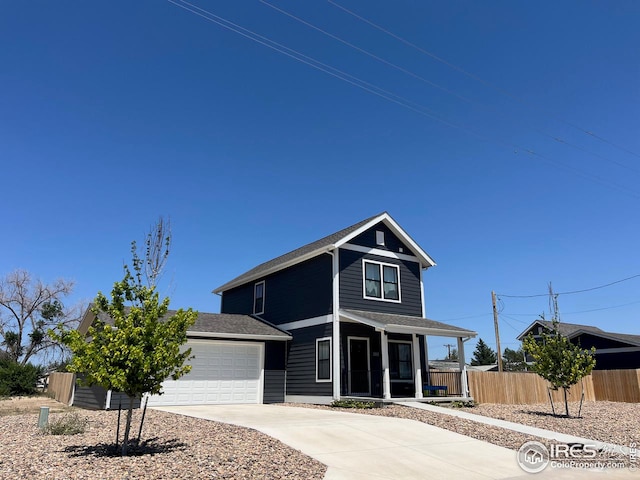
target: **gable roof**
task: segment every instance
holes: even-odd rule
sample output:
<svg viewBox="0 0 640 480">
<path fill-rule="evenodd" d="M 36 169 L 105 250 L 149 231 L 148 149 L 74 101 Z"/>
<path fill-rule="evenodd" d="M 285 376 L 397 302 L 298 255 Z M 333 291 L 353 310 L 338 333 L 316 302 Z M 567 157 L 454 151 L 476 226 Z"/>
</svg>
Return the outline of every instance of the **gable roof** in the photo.
<svg viewBox="0 0 640 480">
<path fill-rule="evenodd" d="M 339 309 L 340 316 L 348 319 L 390 332 L 399 333 L 417 333 L 429 335 L 448 337 L 473 337 L 477 336 L 477 332 L 421 317 L 354 310 L 344 309 Z"/>
<path fill-rule="evenodd" d="M 597 327 L 585 325 L 559 322 L 558 326 L 558 330 L 560 334 L 570 339 L 574 338 L 582 334 L 587 334 L 601 337 L 629 344 L 640 346 L 640 335 L 623 334 L 604 331 Z M 549 331 L 553 329 L 553 322 L 546 320 L 536 320 L 523 331 L 516 339 L 522 341 L 533 328 L 538 325 Z"/>
<path fill-rule="evenodd" d="M 291 340 L 291 335 L 266 322 L 248 315 L 236 314 L 219 314 L 198 312 L 195 323 L 187 331 L 187 337 L 248 339 L 257 340 Z M 92 324 L 96 317 L 89 308 L 83 318 L 78 330 L 81 334 L 86 334 L 90 325 Z M 97 317 L 104 322 L 113 325 L 113 318 L 101 311 Z M 165 317 L 169 317 L 175 314 L 177 310 L 169 310 Z"/>
<path fill-rule="evenodd" d="M 334 250 L 378 223 L 383 222 L 396 235 L 404 241 L 425 268 L 435 266 L 435 262 L 391 217 L 386 211 L 377 215 L 368 218 L 346 228 L 280 256 L 259 265 L 217 288 L 212 291 L 217 294 L 304 261 L 324 253 Z"/>
</svg>

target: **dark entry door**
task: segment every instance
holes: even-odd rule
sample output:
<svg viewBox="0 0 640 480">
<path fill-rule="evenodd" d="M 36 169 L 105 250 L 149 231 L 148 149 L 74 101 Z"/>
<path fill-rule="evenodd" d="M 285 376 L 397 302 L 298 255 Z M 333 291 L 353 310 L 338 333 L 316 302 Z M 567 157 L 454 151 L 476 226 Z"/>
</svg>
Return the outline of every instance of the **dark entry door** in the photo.
<svg viewBox="0 0 640 480">
<path fill-rule="evenodd" d="M 368 339 L 358 338 L 349 338 L 349 395 L 370 395 L 369 350 L 369 344 Z"/>
</svg>

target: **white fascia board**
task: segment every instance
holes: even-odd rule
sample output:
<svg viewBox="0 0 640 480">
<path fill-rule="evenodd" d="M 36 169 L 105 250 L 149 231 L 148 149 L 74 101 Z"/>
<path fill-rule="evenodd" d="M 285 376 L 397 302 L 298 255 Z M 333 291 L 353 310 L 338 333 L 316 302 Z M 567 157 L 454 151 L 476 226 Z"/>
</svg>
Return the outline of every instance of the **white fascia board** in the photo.
<svg viewBox="0 0 640 480">
<path fill-rule="evenodd" d="M 471 331 L 461 331 L 441 329 L 425 327 L 417 327 L 402 325 L 398 325 L 388 324 L 385 329 L 387 332 L 394 333 L 414 333 L 435 336 L 458 338 L 473 338 L 477 336 L 477 332 Z"/>
<path fill-rule="evenodd" d="M 270 335 L 248 334 L 221 333 L 209 332 L 199 332 L 191 330 L 187 332 L 187 336 L 189 339 L 196 338 L 205 338 L 226 339 L 249 340 L 258 340 L 263 341 L 267 340 L 280 341 L 288 341 L 292 339 L 292 337 L 284 334 L 280 335 Z"/>
<path fill-rule="evenodd" d="M 345 243 L 340 248 L 359 252 L 383 257 L 409 261 L 419 263 L 418 257 L 376 248 L 366 247 L 353 244 Z"/>
<path fill-rule="evenodd" d="M 322 254 L 334 250 L 335 245 L 329 245 L 313 251 L 304 255 L 278 265 L 238 281 L 231 281 L 213 290 L 212 293 L 217 294 L 223 293 L 225 291 L 238 286 L 246 284 L 276 272 L 305 261 Z"/>
<path fill-rule="evenodd" d="M 343 245 L 367 230 L 376 224 L 382 221 L 391 229 L 393 233 L 407 243 L 416 256 L 417 256 L 422 264 L 427 268 L 436 265 L 435 261 L 421 248 L 417 244 L 386 212 L 373 219 L 355 231 L 335 243 L 335 247 L 339 247 Z"/>
<path fill-rule="evenodd" d="M 92 325 L 96 318 L 96 316 L 91 309 L 92 308 L 87 308 L 84 314 L 80 323 L 77 328 L 77 330 L 80 334 L 85 335 L 88 333 L 88 328 Z"/>
</svg>

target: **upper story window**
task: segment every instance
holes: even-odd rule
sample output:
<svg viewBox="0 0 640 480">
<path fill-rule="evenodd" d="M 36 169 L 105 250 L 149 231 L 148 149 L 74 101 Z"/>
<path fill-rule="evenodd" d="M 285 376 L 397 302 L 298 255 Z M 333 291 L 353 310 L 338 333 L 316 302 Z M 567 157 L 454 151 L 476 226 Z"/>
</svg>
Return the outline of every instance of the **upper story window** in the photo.
<svg viewBox="0 0 640 480">
<path fill-rule="evenodd" d="M 253 314 L 260 314 L 264 313 L 265 284 L 262 280 L 254 285 L 254 293 Z"/>
<path fill-rule="evenodd" d="M 384 231 L 376 231 L 376 244 L 380 246 L 384 246 L 385 244 L 385 236 Z"/>
<path fill-rule="evenodd" d="M 391 264 L 387 264 L 368 260 L 363 260 L 364 280 L 364 298 L 387 301 L 400 302 L 400 275 L 399 266 Z"/>
</svg>

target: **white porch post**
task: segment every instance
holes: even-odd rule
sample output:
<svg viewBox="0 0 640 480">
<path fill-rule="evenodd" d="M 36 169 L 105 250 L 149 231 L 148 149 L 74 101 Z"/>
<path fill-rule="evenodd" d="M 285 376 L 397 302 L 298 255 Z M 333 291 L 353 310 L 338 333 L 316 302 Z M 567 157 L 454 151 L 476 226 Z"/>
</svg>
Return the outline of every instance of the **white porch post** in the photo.
<svg viewBox="0 0 640 480">
<path fill-rule="evenodd" d="M 417 334 L 412 334 L 413 346 L 413 359 L 414 367 L 415 389 L 415 398 L 419 399 L 423 398 L 423 392 L 422 377 L 420 360 L 420 356 L 419 343 Z"/>
<path fill-rule="evenodd" d="M 466 363 L 465 358 L 464 347 L 464 343 L 462 338 L 458 336 L 457 341 L 458 355 L 458 359 L 460 371 L 463 371 Z"/>
<path fill-rule="evenodd" d="M 333 290 L 333 302 L 332 349 L 332 363 L 333 395 L 334 400 L 340 400 L 341 392 L 341 372 L 340 349 L 340 328 L 339 305 L 339 252 L 337 248 L 333 252 L 329 252 L 332 256 L 333 280 L 332 290 Z"/>
<path fill-rule="evenodd" d="M 387 336 L 385 331 L 381 330 L 380 332 L 381 338 L 381 348 L 383 376 L 383 399 L 391 399 L 390 383 L 389 364 L 388 341 Z"/>
<path fill-rule="evenodd" d="M 424 336 L 425 360 L 425 365 L 426 369 L 425 374 L 425 380 L 431 385 L 430 376 L 429 358 L 428 351 L 428 342 L 427 335 Z"/>
<path fill-rule="evenodd" d="M 462 394 L 465 398 L 469 397 L 466 374 L 466 366 L 464 348 L 464 342 L 462 337 L 458 337 L 457 340 L 458 354 Z"/>
</svg>

